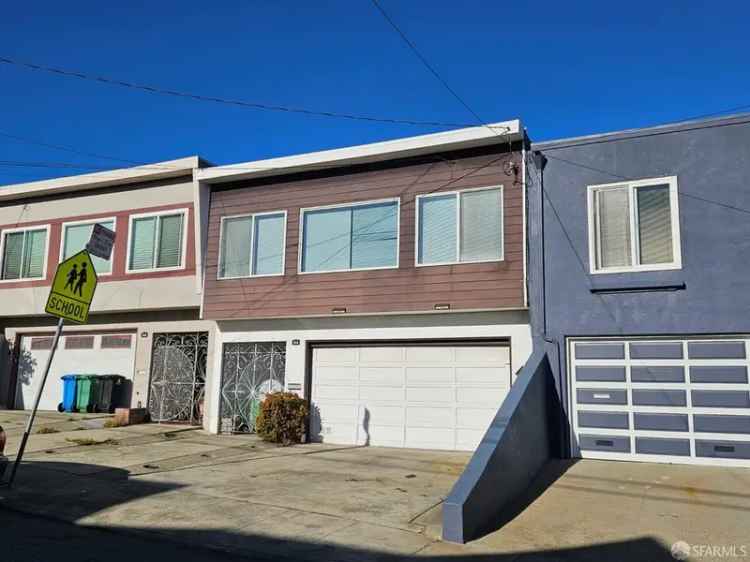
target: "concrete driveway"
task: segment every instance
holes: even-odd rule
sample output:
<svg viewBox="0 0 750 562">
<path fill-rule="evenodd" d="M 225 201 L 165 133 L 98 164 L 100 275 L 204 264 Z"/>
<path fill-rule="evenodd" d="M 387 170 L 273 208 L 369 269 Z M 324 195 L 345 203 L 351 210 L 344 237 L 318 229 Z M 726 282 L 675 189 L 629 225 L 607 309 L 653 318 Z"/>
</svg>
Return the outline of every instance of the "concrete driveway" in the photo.
<svg viewBox="0 0 750 562">
<path fill-rule="evenodd" d="M 707 560 L 720 551 L 698 550 L 702 547 L 733 547 L 739 556 L 750 549 L 750 470 L 606 462 L 561 463 L 550 466 L 551 484 L 537 497 L 529 498 L 529 506 L 502 529 L 468 545 L 455 545 L 439 541 L 441 503 L 470 457 L 462 453 L 316 445 L 277 448 L 249 436 L 215 436 L 183 426 L 146 425 L 109 429 L 101 428 L 105 417 L 44 415 L 35 428 L 48 427 L 59 432 L 33 435 L 14 489 L 0 491 L 0 506 L 87 526 L 107 528 L 250 556 L 305 558 L 321 560 L 388 560 L 414 556 L 484 560 L 672 560 L 669 549 L 675 541 L 685 541 L 694 548 L 692 559 Z M 0 422 L 9 433 L 8 455 L 12 455 L 23 427 L 23 416 L 17 412 L 0 412 Z"/>
</svg>

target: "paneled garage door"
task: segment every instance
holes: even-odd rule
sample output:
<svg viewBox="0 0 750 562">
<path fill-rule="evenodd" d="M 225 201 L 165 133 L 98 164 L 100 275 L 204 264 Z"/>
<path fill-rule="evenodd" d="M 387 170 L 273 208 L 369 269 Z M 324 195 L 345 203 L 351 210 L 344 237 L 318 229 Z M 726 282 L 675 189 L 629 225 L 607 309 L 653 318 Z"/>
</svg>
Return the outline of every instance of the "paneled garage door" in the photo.
<svg viewBox="0 0 750 562">
<path fill-rule="evenodd" d="M 39 405 L 39 410 L 56 410 L 62 399 L 62 384 L 60 378 L 66 374 L 116 374 L 132 381 L 134 368 L 135 350 L 135 333 L 81 333 L 61 336 Z M 14 408 L 19 409 L 31 409 L 52 345 L 53 336 L 22 336 L 19 357 Z"/>
<path fill-rule="evenodd" d="M 329 443 L 454 450 L 473 450 L 478 444 L 509 389 L 511 378 L 509 346 L 500 344 L 484 345 L 414 345 L 335 346 L 317 347 L 313 349 L 311 438 Z"/>
<path fill-rule="evenodd" d="M 574 455 L 587 458 L 741 466 L 750 466 L 750 388 L 748 376 L 750 342 L 743 338 L 721 339 L 649 340 L 569 340 L 571 406 Z"/>
</svg>

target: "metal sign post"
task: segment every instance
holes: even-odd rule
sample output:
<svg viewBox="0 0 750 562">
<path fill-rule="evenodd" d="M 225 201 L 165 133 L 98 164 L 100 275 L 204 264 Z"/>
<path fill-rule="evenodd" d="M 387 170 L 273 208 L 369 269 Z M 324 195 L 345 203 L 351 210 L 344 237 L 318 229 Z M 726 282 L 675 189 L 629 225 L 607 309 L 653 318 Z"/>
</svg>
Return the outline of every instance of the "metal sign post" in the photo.
<svg viewBox="0 0 750 562">
<path fill-rule="evenodd" d="M 61 317 L 58 322 L 50 353 L 46 363 L 45 370 L 38 389 L 36 395 L 32 410 L 29 416 L 16 458 L 7 484 L 9 488 L 12 486 L 15 476 L 22 459 L 25 449 L 33 424 L 52 362 L 64 324 L 64 319 Z"/>
<path fill-rule="evenodd" d="M 82 324 L 88 322 L 89 310 L 98 282 L 98 278 L 88 250 L 84 249 L 59 264 L 53 280 L 45 311 L 50 314 L 59 318 L 57 328 L 43 374 L 9 479 L 6 485 L 11 487 L 24 453 L 46 382 L 62 331 L 65 319 Z M 115 234 L 107 229 L 99 229 L 92 237 L 89 243 L 103 259 L 109 259 Z"/>
</svg>

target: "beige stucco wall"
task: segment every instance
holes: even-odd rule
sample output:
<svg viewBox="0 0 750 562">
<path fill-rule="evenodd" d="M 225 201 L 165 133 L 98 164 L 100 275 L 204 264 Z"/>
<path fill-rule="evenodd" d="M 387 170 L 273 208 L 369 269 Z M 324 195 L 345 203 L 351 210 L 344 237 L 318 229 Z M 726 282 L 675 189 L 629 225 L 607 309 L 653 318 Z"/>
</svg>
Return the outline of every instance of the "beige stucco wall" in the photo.
<svg viewBox="0 0 750 562">
<path fill-rule="evenodd" d="M 192 203 L 194 199 L 194 189 L 192 178 L 178 181 L 165 180 L 141 186 L 127 186 L 119 190 L 110 189 L 93 193 L 82 192 L 44 201 L 21 201 L 16 204 L 0 207 L 0 225 L 10 225 L 29 222 L 51 220 L 75 216 L 101 214 L 181 203 Z"/>
<path fill-rule="evenodd" d="M 153 339 L 154 333 L 177 332 L 194 332 L 201 331 L 209 333 L 209 341 L 207 353 L 207 368 L 209 372 L 214 362 L 215 330 L 215 323 L 211 321 L 190 320 L 180 321 L 158 321 L 149 320 L 154 317 L 148 313 L 143 313 L 140 319 L 130 322 L 99 323 L 94 325 L 76 326 L 66 326 L 63 332 L 72 330 L 77 332 L 90 331 L 135 330 L 135 358 L 133 378 L 132 407 L 145 407 L 147 403 Z M 38 333 L 48 333 L 55 328 L 50 325 L 27 327 L 18 327 L 8 323 L 3 334 L 10 341 L 15 341 L 16 334 L 31 335 Z M 0 374 L 4 369 L 0 367 Z"/>
<path fill-rule="evenodd" d="M 97 287 L 94 299 L 91 306 L 92 313 L 99 312 L 132 311 L 143 309 L 174 309 L 197 308 L 201 303 L 201 296 L 197 291 L 194 274 L 184 276 L 100 282 Z M 50 290 L 49 285 L 30 288 L 1 288 L 2 306 L 1 316 L 24 316 L 44 314 L 44 310 Z"/>
</svg>

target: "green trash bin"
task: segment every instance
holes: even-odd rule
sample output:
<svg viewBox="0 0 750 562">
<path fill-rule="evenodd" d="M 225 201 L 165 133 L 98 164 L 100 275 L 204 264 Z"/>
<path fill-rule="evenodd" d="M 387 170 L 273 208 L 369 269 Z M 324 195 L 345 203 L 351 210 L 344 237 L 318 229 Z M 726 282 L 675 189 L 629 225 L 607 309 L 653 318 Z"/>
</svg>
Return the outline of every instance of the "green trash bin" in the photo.
<svg viewBox="0 0 750 562">
<path fill-rule="evenodd" d="M 77 375 L 77 385 L 76 408 L 77 412 L 86 412 L 90 413 L 98 411 L 98 406 L 101 401 L 102 390 L 102 379 L 95 374 Z"/>
</svg>

